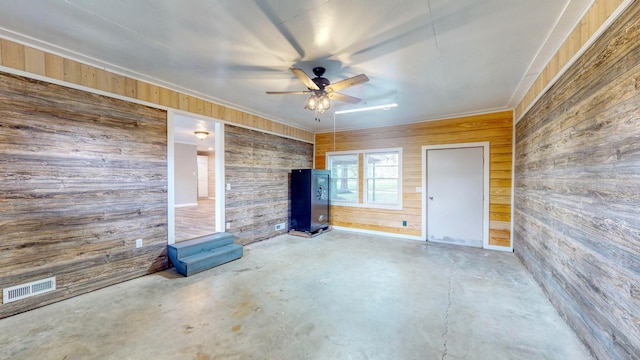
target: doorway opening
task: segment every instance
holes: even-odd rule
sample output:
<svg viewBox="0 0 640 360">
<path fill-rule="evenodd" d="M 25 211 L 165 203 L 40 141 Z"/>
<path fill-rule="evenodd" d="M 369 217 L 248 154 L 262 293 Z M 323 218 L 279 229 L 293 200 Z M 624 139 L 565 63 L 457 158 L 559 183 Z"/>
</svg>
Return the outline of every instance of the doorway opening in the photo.
<svg viewBox="0 0 640 360">
<path fill-rule="evenodd" d="M 427 146 L 422 146 L 422 236 L 423 240 L 478 247 L 487 248 L 489 239 L 489 142 L 451 144 Z"/>
<path fill-rule="evenodd" d="M 168 239 L 169 244 L 223 231 L 224 217 L 224 127 L 221 122 L 215 119 L 169 110 L 168 115 L 168 161 L 168 225 L 169 230 Z M 202 138 L 196 137 L 196 131 L 207 135 Z"/>
</svg>

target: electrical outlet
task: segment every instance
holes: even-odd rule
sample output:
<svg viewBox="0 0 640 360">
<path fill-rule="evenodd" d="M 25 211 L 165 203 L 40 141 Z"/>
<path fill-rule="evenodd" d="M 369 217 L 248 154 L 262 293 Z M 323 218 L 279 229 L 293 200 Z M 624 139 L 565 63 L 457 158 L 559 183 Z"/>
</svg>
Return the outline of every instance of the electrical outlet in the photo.
<svg viewBox="0 0 640 360">
<path fill-rule="evenodd" d="M 231 185 L 232 184 L 228 183 L 226 185 L 226 190 L 231 190 Z"/>
<path fill-rule="evenodd" d="M 232 223 L 228 222 L 226 224 L 226 229 L 230 229 L 231 228 L 231 224 Z"/>
<path fill-rule="evenodd" d="M 143 245 L 143 240 L 141 239 L 137 239 L 136 242 L 136 248 L 141 248 Z"/>
<path fill-rule="evenodd" d="M 286 225 L 284 222 L 282 223 L 276 224 L 275 227 L 275 231 L 277 231 L 284 230 Z"/>
</svg>

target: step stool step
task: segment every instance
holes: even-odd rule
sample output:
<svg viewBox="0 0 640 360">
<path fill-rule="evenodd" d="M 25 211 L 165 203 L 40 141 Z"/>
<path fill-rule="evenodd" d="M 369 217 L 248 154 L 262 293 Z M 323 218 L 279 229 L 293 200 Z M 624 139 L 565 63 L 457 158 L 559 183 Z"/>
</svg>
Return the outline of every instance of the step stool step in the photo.
<svg viewBox="0 0 640 360">
<path fill-rule="evenodd" d="M 234 237 L 231 233 L 221 232 L 191 239 L 184 241 L 178 242 L 174 244 L 168 245 L 168 252 L 170 257 L 179 259 L 182 258 L 197 254 L 203 251 L 207 251 L 233 243 Z"/>
<path fill-rule="evenodd" d="M 179 273 L 185 276 L 189 276 L 217 266 L 240 258 L 243 254 L 243 246 L 233 243 L 211 250 L 205 251 L 182 258 L 177 259 L 177 261 L 173 262 L 176 269 Z"/>
</svg>

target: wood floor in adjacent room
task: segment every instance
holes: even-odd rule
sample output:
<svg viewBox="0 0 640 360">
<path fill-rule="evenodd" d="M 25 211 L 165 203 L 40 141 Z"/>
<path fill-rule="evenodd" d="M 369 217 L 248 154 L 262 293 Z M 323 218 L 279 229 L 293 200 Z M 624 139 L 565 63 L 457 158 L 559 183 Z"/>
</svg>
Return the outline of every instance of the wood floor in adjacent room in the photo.
<svg viewBox="0 0 640 360">
<path fill-rule="evenodd" d="M 207 199 L 199 198 L 197 206 L 175 207 L 175 238 L 176 242 L 182 241 L 209 234 L 215 233 L 215 199 Z"/>
</svg>

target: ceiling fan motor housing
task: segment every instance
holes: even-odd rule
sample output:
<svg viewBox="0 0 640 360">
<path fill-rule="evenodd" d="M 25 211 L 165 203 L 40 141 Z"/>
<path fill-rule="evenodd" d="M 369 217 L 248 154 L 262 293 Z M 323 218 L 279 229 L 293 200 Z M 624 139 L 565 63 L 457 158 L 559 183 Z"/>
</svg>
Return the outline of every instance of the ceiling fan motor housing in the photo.
<svg viewBox="0 0 640 360">
<path fill-rule="evenodd" d="M 326 69 L 323 67 L 315 67 L 312 72 L 317 76 L 312 79 L 302 70 L 298 68 L 290 68 L 291 72 L 302 82 L 307 86 L 307 91 L 289 91 L 277 92 L 267 91 L 267 94 L 313 94 L 309 98 L 305 107 L 311 110 L 315 108 L 314 103 L 322 100 L 323 108 L 328 109 L 330 106 L 329 98 L 336 100 L 353 104 L 358 103 L 361 99 L 352 96 L 341 94 L 337 92 L 343 89 L 369 81 L 368 77 L 364 74 L 357 75 L 331 84 L 329 80 L 323 77 Z"/>
<path fill-rule="evenodd" d="M 323 92 L 325 87 L 329 85 L 330 85 L 330 81 L 322 76 L 325 72 L 325 68 L 323 67 L 313 67 L 313 72 L 316 77 L 312 79 L 312 80 L 320 90 L 322 92 Z"/>
</svg>

